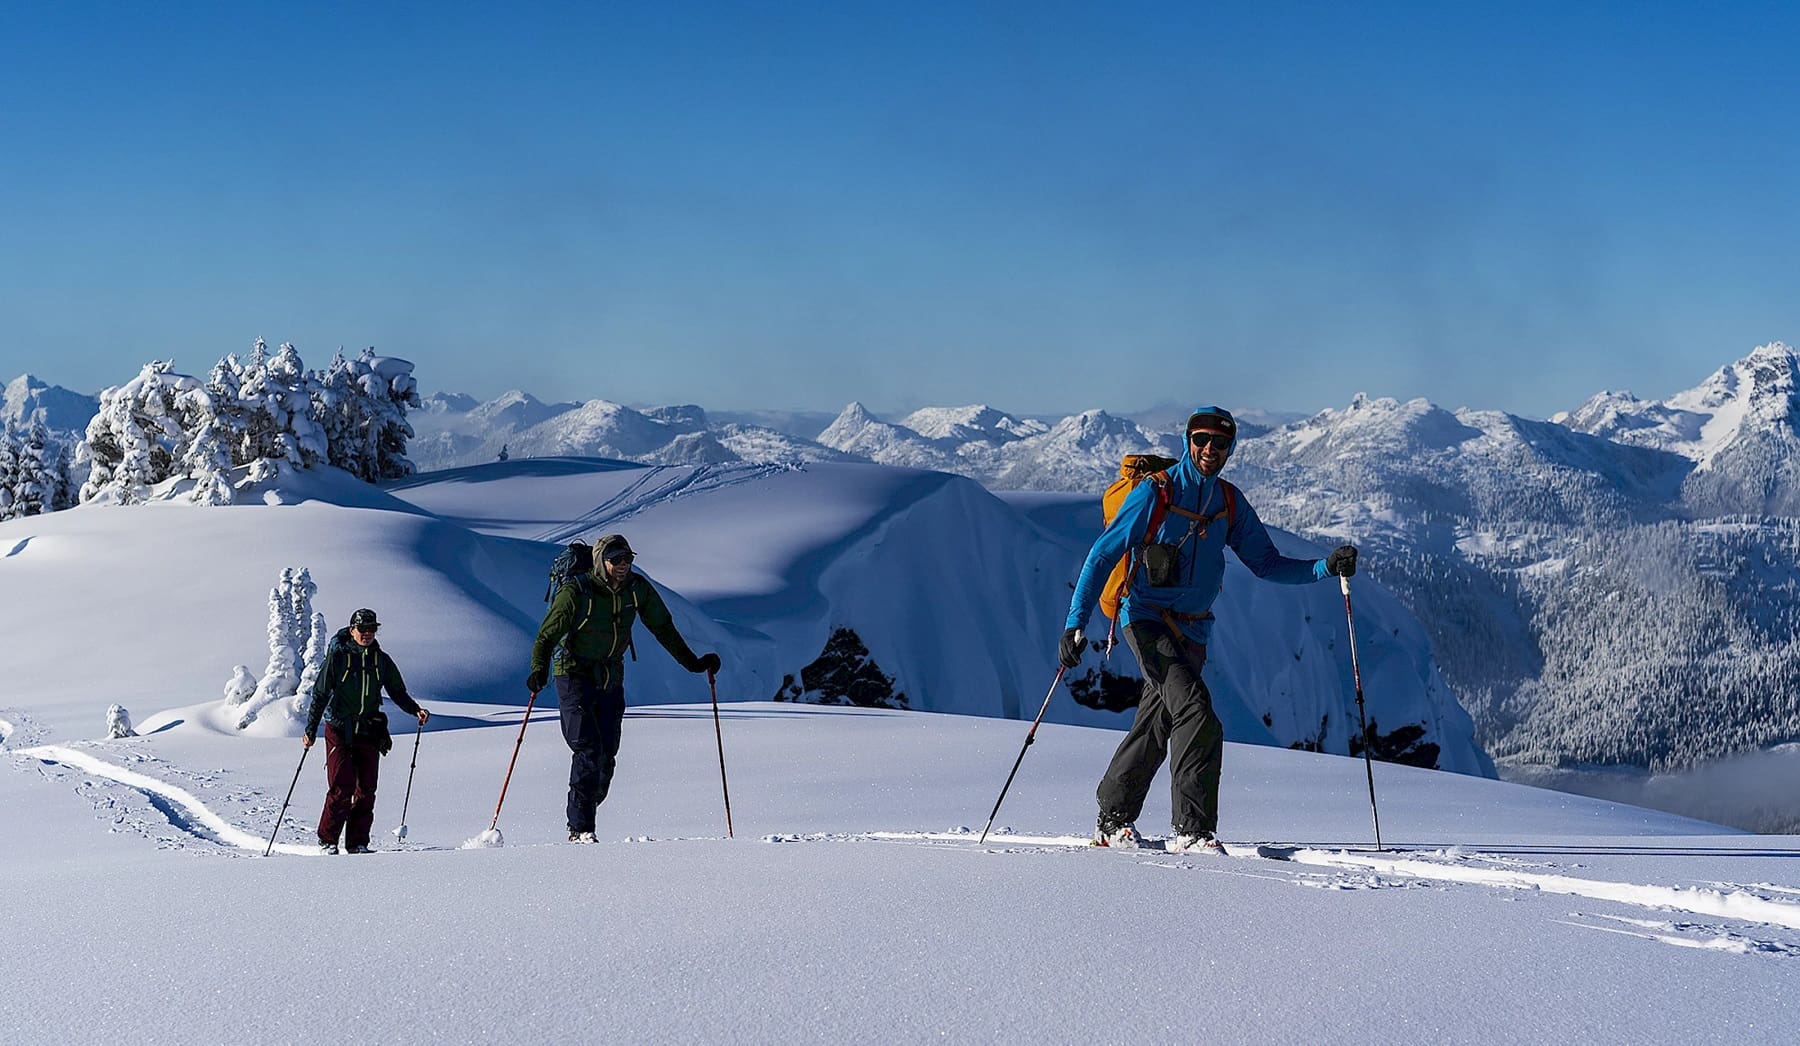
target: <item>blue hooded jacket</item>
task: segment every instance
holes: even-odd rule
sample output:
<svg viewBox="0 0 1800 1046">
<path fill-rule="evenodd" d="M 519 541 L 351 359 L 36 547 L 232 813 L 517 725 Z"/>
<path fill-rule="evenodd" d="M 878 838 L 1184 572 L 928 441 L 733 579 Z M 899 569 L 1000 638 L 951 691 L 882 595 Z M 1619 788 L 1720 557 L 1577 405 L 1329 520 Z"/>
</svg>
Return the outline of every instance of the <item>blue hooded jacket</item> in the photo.
<svg viewBox="0 0 1800 1046">
<path fill-rule="evenodd" d="M 1239 493 L 1233 514 L 1221 517 L 1199 534 L 1199 524 L 1172 511 L 1166 515 L 1153 542 L 1179 545 L 1177 585 L 1151 587 L 1143 568 L 1137 569 L 1119 608 L 1122 625 L 1143 621 L 1163 623 L 1162 611 L 1173 611 L 1187 637 L 1203 644 L 1208 641 L 1212 623 L 1210 608 L 1222 587 L 1226 545 L 1259 578 L 1285 584 L 1308 584 L 1328 577 L 1325 560 L 1294 559 L 1280 554 L 1254 510 Z M 1088 553 L 1075 589 L 1065 627 L 1085 629 L 1114 565 L 1144 542 L 1154 505 L 1156 484 L 1146 481 L 1134 488 Z M 1185 435 L 1181 460 L 1168 470 L 1170 505 L 1210 517 L 1227 507 L 1220 479 L 1204 477 L 1194 462 Z M 1193 413 L 1232 417 L 1225 409 L 1207 404 Z"/>
</svg>

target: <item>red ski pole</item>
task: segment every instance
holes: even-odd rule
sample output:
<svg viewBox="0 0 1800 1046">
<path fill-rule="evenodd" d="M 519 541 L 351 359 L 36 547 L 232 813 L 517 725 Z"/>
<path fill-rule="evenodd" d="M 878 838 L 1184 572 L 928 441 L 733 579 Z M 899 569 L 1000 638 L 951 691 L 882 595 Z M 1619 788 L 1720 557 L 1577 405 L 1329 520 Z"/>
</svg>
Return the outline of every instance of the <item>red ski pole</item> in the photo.
<svg viewBox="0 0 1800 1046">
<path fill-rule="evenodd" d="M 531 693 L 515 746 L 502 787 L 493 820 L 490 826 L 489 832 L 497 830 L 497 823 L 514 767 L 538 692 L 534 690 Z"/>
</svg>

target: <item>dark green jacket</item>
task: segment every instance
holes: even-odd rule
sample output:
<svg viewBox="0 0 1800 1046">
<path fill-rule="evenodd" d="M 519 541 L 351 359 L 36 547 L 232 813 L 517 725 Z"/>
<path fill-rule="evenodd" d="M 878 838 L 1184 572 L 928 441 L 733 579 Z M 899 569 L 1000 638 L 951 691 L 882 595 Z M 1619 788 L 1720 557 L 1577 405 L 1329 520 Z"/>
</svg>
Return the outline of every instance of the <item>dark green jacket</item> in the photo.
<svg viewBox="0 0 1800 1046">
<path fill-rule="evenodd" d="M 634 571 L 617 590 L 591 574 L 582 575 L 562 586 L 553 599 L 532 647 L 531 668 L 534 673 L 548 670 L 554 652 L 555 675 L 589 675 L 603 690 L 623 684 L 623 658 L 630 644 L 632 625 L 640 619 L 683 669 L 699 671 L 699 661 L 674 626 L 666 604 L 648 579 Z"/>
<path fill-rule="evenodd" d="M 383 688 L 400 708 L 415 716 L 420 708 L 408 694 L 403 680 L 393 660 L 380 649 L 378 641 L 362 648 L 351 638 L 348 627 L 336 632 L 330 643 L 322 666 L 313 686 L 311 707 L 305 731 L 307 737 L 316 737 L 320 718 L 344 728 L 380 708 Z"/>
</svg>

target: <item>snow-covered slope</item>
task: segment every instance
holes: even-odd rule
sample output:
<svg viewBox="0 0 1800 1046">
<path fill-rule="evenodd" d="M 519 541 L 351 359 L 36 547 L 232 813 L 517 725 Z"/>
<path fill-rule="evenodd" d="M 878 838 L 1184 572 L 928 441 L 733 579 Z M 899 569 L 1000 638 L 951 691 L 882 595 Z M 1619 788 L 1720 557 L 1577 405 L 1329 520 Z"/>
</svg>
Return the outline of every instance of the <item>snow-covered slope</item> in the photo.
<svg viewBox="0 0 1800 1046">
<path fill-rule="evenodd" d="M 348 1018 L 359 1036 L 380 1041 L 1140 1041 L 1376 1042 L 1776 1040 L 1800 1018 L 1789 967 L 1800 950 L 1800 838 L 1734 835 L 1691 821 L 1536 789 L 1379 763 L 1374 772 L 1386 852 L 1372 853 L 1367 784 L 1360 760 L 1228 744 L 1220 808 L 1231 857 L 1109 851 L 1079 845 L 1116 732 L 1048 724 L 1040 728 L 985 845 L 974 841 L 1025 732 L 1020 722 L 751 702 L 725 705 L 717 729 L 705 703 L 632 707 L 597 846 L 559 843 L 568 755 L 548 709 L 520 734 L 520 708 L 423 698 L 439 714 L 421 737 L 402 843 L 395 842 L 411 744 L 385 760 L 372 857 L 302 857 L 325 788 L 318 757 L 303 762 L 294 739 L 235 738 L 172 724 L 184 714 L 152 714 L 145 737 L 110 742 L 47 736 L 13 705 L 0 714 L 0 822 L 20 845 L 0 847 L 0 891 L 10 946 L 0 950 L 0 1020 L 10 1042 L 342 1042 Z M 497 849 L 456 848 L 487 825 L 517 741 Z M 258 857 L 297 769 L 296 792 L 272 859 Z M 1152 832 L 1167 819 L 1167 790 L 1155 787 L 1142 820 Z M 727 764 L 735 839 L 726 839 L 717 753 Z M 32 708 L 88 698 L 79 684 L 36 696 Z M 576 988 L 559 987 L 545 964 L 584 972 Z M 413 634 L 396 632 L 387 644 L 408 664 Z M 1196 990 L 1205 994 L 1204 1028 L 1195 1030 Z"/>
</svg>

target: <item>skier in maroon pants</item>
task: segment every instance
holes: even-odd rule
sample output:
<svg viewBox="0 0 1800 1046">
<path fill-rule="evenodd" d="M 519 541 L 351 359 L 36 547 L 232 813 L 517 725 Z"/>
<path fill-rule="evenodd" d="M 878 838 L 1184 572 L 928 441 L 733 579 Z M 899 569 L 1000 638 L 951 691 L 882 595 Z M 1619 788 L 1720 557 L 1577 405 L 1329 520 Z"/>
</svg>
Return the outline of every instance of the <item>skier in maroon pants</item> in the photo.
<svg viewBox="0 0 1800 1046">
<path fill-rule="evenodd" d="M 326 729 L 328 789 L 317 832 L 322 853 L 337 854 L 340 833 L 349 854 L 368 853 L 380 759 L 392 746 L 384 712 L 380 710 L 383 688 L 398 707 L 415 716 L 422 727 L 431 716 L 409 696 L 396 665 L 374 640 L 379 625 L 374 610 L 363 608 L 352 614 L 351 624 L 334 635 L 314 685 L 303 745 L 310 750 L 322 718 Z"/>
</svg>

